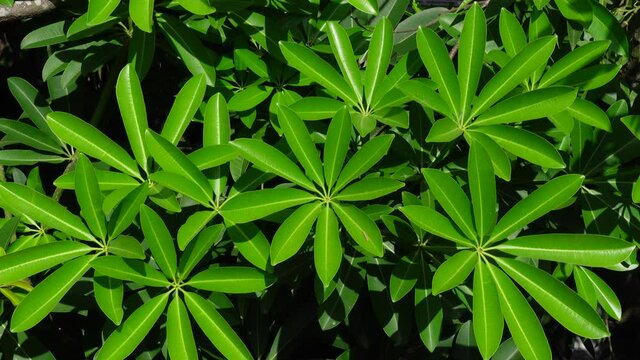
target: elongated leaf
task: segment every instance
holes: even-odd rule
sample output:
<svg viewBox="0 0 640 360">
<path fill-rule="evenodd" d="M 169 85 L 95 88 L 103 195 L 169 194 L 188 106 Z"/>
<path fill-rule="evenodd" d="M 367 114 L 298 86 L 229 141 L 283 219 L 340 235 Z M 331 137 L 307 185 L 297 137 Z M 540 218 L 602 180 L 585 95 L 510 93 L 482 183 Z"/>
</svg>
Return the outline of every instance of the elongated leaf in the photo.
<svg viewBox="0 0 640 360">
<path fill-rule="evenodd" d="M 415 252 L 411 255 L 402 257 L 398 263 L 394 267 L 391 274 L 389 286 L 392 302 L 397 302 L 403 298 L 412 290 L 418 281 L 419 265 L 417 263 L 420 256 L 420 252 Z"/>
<path fill-rule="evenodd" d="M 503 239 L 528 224 L 565 203 L 579 190 L 583 182 L 584 176 L 571 174 L 558 177 L 548 182 L 537 189 L 510 209 L 499 221 L 487 242 L 489 244 L 495 241 Z"/>
<path fill-rule="evenodd" d="M 207 15 L 213 13 L 216 9 L 212 6 L 210 2 L 206 0 L 178 0 L 177 2 L 188 11 L 194 14 L 199 15 Z"/>
<path fill-rule="evenodd" d="M 508 277 L 499 269 L 493 265 L 488 264 L 488 269 L 495 282 L 500 304 L 500 308 L 513 339 L 517 346 L 519 351 L 525 359 L 552 359 L 551 350 L 545 334 L 535 313 L 523 295 Z"/>
<path fill-rule="evenodd" d="M 605 112 L 592 102 L 578 98 L 566 109 L 567 113 L 577 120 L 600 129 L 607 131 L 611 131 L 611 126 L 609 118 Z"/>
<path fill-rule="evenodd" d="M 207 104 L 204 116 L 203 137 L 203 144 L 205 147 L 215 145 L 227 144 L 230 140 L 230 123 L 226 100 L 221 93 L 217 93 L 210 98 Z"/>
<path fill-rule="evenodd" d="M 144 134 L 148 127 L 146 111 L 144 99 L 139 79 L 133 67 L 129 63 L 121 71 L 118 77 L 116 85 L 116 96 L 126 132 L 132 150 L 137 161 L 145 171 L 148 171 L 147 154 L 144 139 Z"/>
<path fill-rule="evenodd" d="M 150 249 L 156 263 L 168 278 L 175 278 L 177 271 L 177 257 L 173 239 L 163 220 L 157 213 L 147 206 L 143 204 L 140 209 L 140 220 L 141 226 L 146 242 Z"/>
<path fill-rule="evenodd" d="M 495 174 L 499 177 L 507 181 L 509 181 L 511 177 L 511 164 L 509 159 L 505 152 L 496 142 L 486 135 L 476 132 L 469 131 L 464 134 L 468 141 L 470 140 L 470 146 L 481 146 L 488 154 L 493 166 Z"/>
<path fill-rule="evenodd" d="M 321 211 L 322 205 L 319 201 L 314 203 L 303 205 L 291 214 L 280 226 L 276 232 L 271 242 L 270 253 L 271 264 L 276 265 L 288 259 L 296 254 L 300 249 L 307 238 L 316 219 Z"/>
<path fill-rule="evenodd" d="M 187 310 L 180 297 L 176 294 L 170 304 L 167 313 L 167 342 L 169 356 L 173 359 L 194 359 L 198 358 L 197 348 Z"/>
<path fill-rule="evenodd" d="M 494 173 L 492 167 L 486 165 L 486 161 L 489 156 L 485 150 L 480 146 L 471 146 L 469 152 L 468 166 L 469 186 L 473 209 L 475 223 L 478 234 L 481 238 L 491 232 L 495 225 L 497 216 L 496 207 L 497 196 L 496 195 L 496 185 Z"/>
<path fill-rule="evenodd" d="M 324 173 L 326 184 L 330 190 L 337 179 L 347 154 L 351 137 L 351 121 L 349 113 L 346 107 L 343 107 L 333 118 L 330 123 L 327 133 L 323 156 L 324 164 Z"/>
<path fill-rule="evenodd" d="M 61 154 L 65 153 L 58 144 L 51 138 L 52 134 L 44 132 L 29 125 L 14 120 L 0 119 L 0 131 L 6 134 L 16 141 L 20 143 L 39 150 Z"/>
<path fill-rule="evenodd" d="M 98 271 L 111 277 L 122 280 L 134 282 L 143 285 L 154 287 L 164 287 L 169 285 L 169 281 L 159 272 L 146 263 L 141 261 L 121 258 L 117 256 L 105 256 L 97 259 L 92 263 L 92 267 Z"/>
<path fill-rule="evenodd" d="M 460 125 L 449 118 L 444 118 L 436 121 L 430 129 L 428 134 L 425 140 L 427 142 L 450 142 L 454 140 L 464 133 L 462 129 L 461 129 Z"/>
<path fill-rule="evenodd" d="M 368 104 L 372 104 L 377 95 L 376 93 L 380 90 L 380 86 L 385 77 L 393 48 L 393 26 L 387 17 L 383 17 L 377 24 L 372 34 L 367 55 L 367 64 L 364 77 L 364 86 L 366 99 Z"/>
<path fill-rule="evenodd" d="M 453 111 L 445 101 L 430 85 L 431 81 L 423 81 L 426 79 L 414 79 L 405 81 L 398 85 L 398 89 L 412 100 L 420 104 L 421 105 L 434 110 L 446 116 L 448 119 L 453 118 Z"/>
<path fill-rule="evenodd" d="M 223 317 L 218 312 L 213 304 L 195 293 L 185 292 L 184 294 L 187 307 L 198 325 L 216 348 L 228 359 L 253 359 L 251 354 L 242 341 Z"/>
<path fill-rule="evenodd" d="M 623 240 L 608 236 L 584 234 L 543 234 L 520 237 L 497 246 L 500 250 L 514 255 L 541 259 L 586 266 L 599 267 L 613 266 L 627 259 L 634 249 L 634 245 Z"/>
<path fill-rule="evenodd" d="M 363 257 L 352 257 L 345 254 L 345 259 L 342 263 L 340 271 L 336 281 L 335 287 L 327 299 L 320 303 L 319 308 L 319 316 L 318 320 L 321 328 L 326 331 L 334 328 L 344 321 L 352 310 L 358 299 L 361 291 L 364 284 L 365 272 L 361 265 Z"/>
<path fill-rule="evenodd" d="M 574 271 L 579 271 L 583 273 L 593 287 L 599 303 L 608 315 L 619 321 L 622 315 L 621 305 L 615 293 L 601 278 L 591 271 L 585 268 L 580 267 L 575 269 Z"/>
<path fill-rule="evenodd" d="M 131 19 L 138 28 L 148 33 L 152 32 L 153 18 L 153 14 L 154 0 L 137 0 L 129 2 L 129 12 Z"/>
<path fill-rule="evenodd" d="M 65 158 L 57 155 L 42 154 L 31 150 L 26 150 L 13 149 L 9 150 L 0 150 L 0 165 L 8 165 L 12 166 L 19 165 L 33 165 L 41 162 L 56 163 L 60 163 L 65 161 Z"/>
<path fill-rule="evenodd" d="M 334 198 L 334 199 L 342 201 L 362 201 L 375 199 L 394 192 L 405 185 L 401 182 L 396 180 L 385 178 L 366 178 L 354 183 L 338 193 Z"/>
<path fill-rule="evenodd" d="M 389 134 L 376 137 L 370 140 L 361 147 L 349 160 L 340 173 L 340 175 L 336 183 L 335 191 L 339 191 L 350 182 L 366 172 L 385 156 L 393 140 L 394 136 L 393 134 Z"/>
<path fill-rule="evenodd" d="M 91 25 L 97 25 L 103 22 L 108 19 L 111 14 L 120 3 L 120 0 L 91 0 L 88 5 L 87 18 L 87 23 Z"/>
<path fill-rule="evenodd" d="M 124 314 L 122 304 L 124 291 L 123 284 L 121 280 L 105 276 L 96 271 L 95 270 L 93 278 L 93 284 L 94 296 L 98 305 L 104 314 L 116 325 L 120 325 Z"/>
<path fill-rule="evenodd" d="M 14 311 L 11 320 L 11 332 L 17 332 L 25 331 L 36 325 L 49 314 L 62 298 L 70 289 L 90 267 L 90 263 L 96 256 L 83 256 L 67 263 L 48 276 L 35 287 L 29 293 L 20 303 Z"/>
<path fill-rule="evenodd" d="M 116 237 L 129 227 L 133 222 L 140 210 L 140 206 L 146 201 L 148 194 L 148 185 L 144 182 L 127 195 L 118 205 L 111 216 L 108 224 L 109 236 L 112 238 Z"/>
<path fill-rule="evenodd" d="M 471 117 L 481 114 L 492 105 L 507 94 L 542 65 L 546 63 L 556 44 L 557 38 L 554 36 L 548 36 L 533 41 L 524 48 L 508 63 L 486 83 L 479 95 L 473 102 L 473 109 Z"/>
<path fill-rule="evenodd" d="M 527 44 L 527 40 L 526 35 L 519 20 L 510 12 L 506 8 L 502 8 L 500 12 L 499 25 L 500 38 L 508 56 L 512 58 L 516 56 Z"/>
<path fill-rule="evenodd" d="M 274 280 L 273 276 L 257 269 L 249 267 L 235 266 L 228 266 L 226 267 L 212 267 L 193 276 L 186 284 L 195 288 L 204 290 L 237 294 L 258 292 L 263 290 L 272 284 Z"/>
<path fill-rule="evenodd" d="M 135 238 L 131 236 L 127 235 L 122 235 L 110 240 L 108 244 L 108 248 L 109 252 L 114 254 L 125 258 L 136 259 L 144 259 L 145 257 L 144 250 L 141 245 L 139 241 Z"/>
<path fill-rule="evenodd" d="M 433 294 L 437 295 L 443 292 L 451 289 L 459 285 L 466 280 L 469 275 L 473 270 L 478 262 L 478 257 L 476 252 L 464 250 L 457 253 L 448 259 L 438 267 L 433 277 Z"/>
<path fill-rule="evenodd" d="M 166 307 L 169 296 L 168 292 L 157 296 L 146 302 L 132 313 L 122 325 L 109 336 L 97 354 L 96 359 L 100 360 L 123 359 L 128 357 L 142 341 L 158 320 Z"/>
<path fill-rule="evenodd" d="M 598 302 L 597 295 L 593 285 L 592 284 L 581 269 L 583 267 L 578 266 L 573 268 L 573 276 L 576 288 L 576 293 L 586 301 L 592 308 L 596 309 Z"/>
<path fill-rule="evenodd" d="M 422 172 L 434 196 L 453 221 L 455 222 L 468 238 L 473 239 L 477 237 L 473 219 L 473 212 L 468 198 L 462 189 L 452 177 L 438 170 L 432 169 L 423 169 Z"/>
<path fill-rule="evenodd" d="M 0 203 L 4 209 L 9 209 L 12 213 L 23 214 L 47 226 L 55 228 L 62 231 L 71 236 L 83 240 L 94 240 L 93 236 L 81 220 L 58 202 L 24 185 L 5 182 L 0 184 Z"/>
<path fill-rule="evenodd" d="M 77 200 L 84 218 L 92 232 L 101 239 L 105 239 L 107 232 L 105 217 L 102 208 L 102 204 L 103 198 L 93 166 L 87 158 L 83 154 L 79 154 L 76 166 L 75 179 L 75 190 Z"/>
<path fill-rule="evenodd" d="M 317 197 L 307 192 L 289 188 L 276 188 L 244 192 L 226 201 L 219 213 L 228 221 L 235 223 L 243 223 L 253 221 L 282 210 L 312 201 Z"/>
<path fill-rule="evenodd" d="M 414 295 L 415 313 L 415 319 L 420 338 L 429 351 L 433 352 L 440 341 L 440 336 L 444 316 L 442 306 L 439 298 L 431 294 L 431 271 L 428 263 L 421 254 L 419 261 L 419 272 Z"/>
<path fill-rule="evenodd" d="M 488 136 L 504 149 L 521 158 L 538 165 L 549 168 L 560 169 L 565 167 L 564 161 L 556 149 L 546 140 L 540 136 L 528 131 L 503 125 L 491 125 L 478 128 L 478 131 Z"/>
<path fill-rule="evenodd" d="M 458 78 L 461 96 L 460 109 L 463 116 L 468 112 L 472 101 L 476 93 L 483 65 L 487 32 L 485 15 L 478 3 L 474 3 L 465 16 L 462 33 L 459 42 L 458 65 Z"/>
<path fill-rule="evenodd" d="M 258 169 L 275 174 L 310 190 L 314 190 L 315 186 L 289 158 L 274 147 L 259 140 L 255 139 L 238 139 L 230 143 L 241 152 L 241 155 L 254 164 Z"/>
<path fill-rule="evenodd" d="M 384 250 L 382 242 L 382 237 L 379 229 L 375 223 L 361 210 L 351 205 L 346 204 L 342 205 L 338 203 L 332 203 L 332 207 L 338 217 L 353 240 L 364 249 L 366 253 L 378 257 L 383 256 Z"/>
<path fill-rule="evenodd" d="M 473 123 L 475 125 L 486 125 L 508 123 L 523 121 L 547 117 L 555 114 L 571 107 L 574 102 L 581 99 L 576 99 L 577 89 L 566 87 L 551 87 L 547 88 L 535 90 L 518 95 L 498 103 L 479 116 Z"/>
<path fill-rule="evenodd" d="M 196 212 L 189 216 L 183 225 L 181 225 L 178 231 L 177 238 L 178 245 L 181 250 L 184 250 L 187 245 L 193 239 L 200 233 L 215 216 L 217 213 L 213 211 L 200 211 Z"/>
<path fill-rule="evenodd" d="M 60 139 L 86 154 L 104 162 L 109 165 L 129 175 L 140 179 L 139 173 L 136 163 L 125 150 L 114 141 L 109 138 L 96 128 L 71 114 L 60 112 L 53 112 L 47 115 L 47 121 L 52 130 Z"/>
<path fill-rule="evenodd" d="M 545 73 L 542 77 L 538 86 L 542 88 L 552 85 L 578 70 L 600 58 L 605 52 L 612 42 L 608 41 L 594 41 L 579 47 L 566 55 L 554 63 Z"/>
<path fill-rule="evenodd" d="M 177 95 L 165 122 L 160 135 L 174 145 L 177 145 L 202 102 L 204 98 L 206 83 L 204 75 L 199 74 L 194 76 L 186 82 Z"/>
<path fill-rule="evenodd" d="M 304 46 L 296 43 L 288 42 L 280 42 L 280 48 L 289 65 L 293 67 L 327 89 L 353 105 L 358 104 L 358 98 L 346 82 L 332 66 L 311 50 Z"/>
<path fill-rule="evenodd" d="M 100 191 L 114 190 L 127 187 L 131 188 L 139 185 L 139 182 L 127 175 L 119 172 L 113 172 L 93 169 Z M 76 171 L 71 171 L 62 175 L 54 180 L 54 185 L 62 189 L 75 189 L 75 185 Z"/>
<path fill-rule="evenodd" d="M 371 15 L 378 15 L 378 5 L 377 1 L 373 0 L 348 0 L 349 3 L 356 8 L 361 11 Z"/>
<path fill-rule="evenodd" d="M 466 247 L 473 247 L 473 241 L 467 238 L 452 221 L 442 215 L 430 207 L 418 205 L 411 205 L 400 208 L 400 211 L 413 223 L 422 229 L 441 238 L 449 240 Z"/>
<path fill-rule="evenodd" d="M 45 100 L 40 96 L 36 88 L 24 79 L 17 77 L 11 77 L 7 79 L 7 83 L 9 90 L 31 121 L 42 131 L 49 135 L 53 135 L 47 123 L 47 115 L 51 112 L 51 108 L 47 105 Z"/>
<path fill-rule="evenodd" d="M 263 232 L 258 227 L 252 223 L 234 224 L 227 222 L 227 230 L 236 248 L 247 261 L 261 270 L 266 271 L 268 267 L 269 262 L 270 244 Z"/>
<path fill-rule="evenodd" d="M 332 118 L 340 110 L 345 106 L 343 102 L 332 98 L 318 97 L 309 96 L 301 99 L 288 106 L 304 120 L 320 120 Z"/>
<path fill-rule="evenodd" d="M 229 99 L 228 108 L 231 111 L 239 112 L 251 110 L 255 108 L 270 96 L 274 88 L 261 85 L 252 85 L 243 89 L 236 93 Z"/>
<path fill-rule="evenodd" d="M 349 37 L 345 29 L 337 21 L 328 21 L 325 26 L 331 47 L 333 53 L 344 78 L 347 80 L 358 100 L 361 104 L 363 89 L 362 76 L 359 69 Z"/>
<path fill-rule="evenodd" d="M 58 21 L 42 26 L 41 26 L 30 32 L 22 38 L 19 48 L 24 50 L 53 45 L 65 42 L 67 39 L 65 32 L 65 20 Z"/>
<path fill-rule="evenodd" d="M 486 265 L 480 260 L 475 268 L 473 282 L 473 323 L 475 339 L 479 349 L 484 359 L 489 359 L 497 350 L 501 342 L 504 325 L 503 317 L 500 311 L 500 306 L 498 294 L 494 281 Z"/>
<path fill-rule="evenodd" d="M 204 170 L 216 167 L 227 163 L 239 156 L 238 150 L 234 147 L 228 144 L 221 144 L 219 145 L 212 145 L 203 147 L 189 154 L 187 157 L 199 170 Z"/>
<path fill-rule="evenodd" d="M 319 154 L 315 146 L 303 121 L 292 110 L 287 107 L 282 105 L 278 105 L 279 115 L 278 119 L 282 130 L 289 146 L 309 177 L 319 185 L 324 186 L 324 182 L 323 169 Z"/>
<path fill-rule="evenodd" d="M 587 303 L 568 287 L 547 273 L 532 266 L 519 261 L 511 259 L 497 258 L 496 260 L 502 269 L 531 295 L 552 317 L 569 330 L 581 336 L 589 338 L 601 338 L 609 335 L 607 328 L 597 313 Z"/>
<path fill-rule="evenodd" d="M 186 196 L 194 200 L 207 207 L 211 207 L 211 197 L 201 191 L 197 184 L 193 182 L 189 179 L 181 175 L 172 172 L 164 171 L 159 171 L 149 176 L 149 180 L 159 184 L 166 188 L 170 189 Z"/>
<path fill-rule="evenodd" d="M 201 260 L 210 250 L 213 245 L 221 240 L 225 232 L 225 228 L 223 224 L 217 224 L 207 228 L 200 232 L 198 236 L 186 246 L 180 257 L 178 268 L 178 273 L 181 279 L 187 278 L 191 272 Z"/>
<path fill-rule="evenodd" d="M 327 205 L 322 208 L 319 213 L 314 242 L 314 263 L 317 274 L 325 288 L 327 288 L 339 270 L 343 255 L 342 245 L 340 239 L 338 225 L 338 221 L 332 209 Z"/>
<path fill-rule="evenodd" d="M 460 88 L 454 67 L 449 55 L 448 51 L 443 41 L 433 30 L 426 28 L 420 28 L 416 36 L 419 54 L 427 69 L 431 78 L 437 83 L 441 95 L 444 99 L 453 115 L 457 118 L 460 112 Z"/>
</svg>

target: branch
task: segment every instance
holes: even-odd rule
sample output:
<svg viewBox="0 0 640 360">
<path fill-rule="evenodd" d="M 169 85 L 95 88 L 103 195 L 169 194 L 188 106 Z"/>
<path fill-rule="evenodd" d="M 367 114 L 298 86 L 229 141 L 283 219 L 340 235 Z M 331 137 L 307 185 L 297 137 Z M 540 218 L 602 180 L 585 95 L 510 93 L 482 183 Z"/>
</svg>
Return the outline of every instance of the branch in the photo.
<svg viewBox="0 0 640 360">
<path fill-rule="evenodd" d="M 35 17 L 55 9 L 62 0 L 25 0 L 23 1 L 15 1 L 13 7 L 0 6 L 0 23 L 16 20 Z"/>
</svg>

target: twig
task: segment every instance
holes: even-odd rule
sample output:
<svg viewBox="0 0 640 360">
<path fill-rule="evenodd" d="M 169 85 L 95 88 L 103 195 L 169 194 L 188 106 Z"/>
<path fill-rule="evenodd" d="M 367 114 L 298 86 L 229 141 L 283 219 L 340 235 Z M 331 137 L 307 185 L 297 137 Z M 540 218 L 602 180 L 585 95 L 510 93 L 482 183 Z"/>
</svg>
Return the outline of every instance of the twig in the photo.
<svg viewBox="0 0 640 360">
<path fill-rule="evenodd" d="M 61 0 L 32 0 L 26 1 L 15 1 L 13 7 L 0 6 L 0 23 L 10 21 L 34 17 L 48 12 L 56 8 L 60 4 Z"/>
</svg>

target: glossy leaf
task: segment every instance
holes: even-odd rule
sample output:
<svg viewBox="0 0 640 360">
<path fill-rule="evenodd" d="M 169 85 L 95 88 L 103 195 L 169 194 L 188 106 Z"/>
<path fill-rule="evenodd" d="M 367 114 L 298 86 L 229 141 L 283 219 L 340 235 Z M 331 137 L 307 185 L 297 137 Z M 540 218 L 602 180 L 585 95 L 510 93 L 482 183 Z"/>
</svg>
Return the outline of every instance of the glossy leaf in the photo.
<svg viewBox="0 0 640 360">
<path fill-rule="evenodd" d="M 364 76 L 364 84 L 365 96 L 368 104 L 372 104 L 374 100 L 387 71 L 393 47 L 393 42 L 392 25 L 388 18 L 384 17 L 376 24 L 369 43 L 369 47 L 367 55 L 367 64 Z M 373 0 L 371 3 L 375 3 Z"/>
<path fill-rule="evenodd" d="M 393 179 L 372 177 L 363 179 L 348 186 L 333 197 L 335 199 L 341 201 L 361 201 L 372 200 L 394 192 L 405 185 L 401 182 Z"/>
<path fill-rule="evenodd" d="M 512 58 L 516 56 L 527 44 L 527 39 L 525 33 L 519 20 L 510 12 L 506 8 L 502 8 L 500 12 L 499 23 L 499 31 L 503 46 L 508 56 Z"/>
<path fill-rule="evenodd" d="M 501 313 L 498 293 L 493 279 L 487 267 L 484 262 L 479 261 L 475 268 L 473 282 L 473 327 L 476 341 L 478 348 L 484 359 L 489 359 L 496 351 L 500 345 L 504 326 L 504 321 Z"/>
<path fill-rule="evenodd" d="M 323 155 L 325 180 L 328 187 L 331 189 L 337 179 L 347 154 L 351 137 L 351 122 L 349 113 L 346 108 L 342 108 L 333 118 L 330 123 L 327 132 Z"/>
<path fill-rule="evenodd" d="M 246 192 L 240 194 L 225 202 L 219 213 L 228 221 L 235 223 L 244 223 L 256 220 L 285 209 L 312 201 L 317 197 L 304 191 L 288 188 L 275 188 Z"/>
<path fill-rule="evenodd" d="M 147 152 L 144 139 L 144 133 L 148 127 L 147 122 L 147 117 L 144 99 L 139 79 L 134 68 L 128 64 L 121 71 L 118 77 L 116 85 L 116 96 L 126 132 L 129 142 L 137 162 L 141 165 L 143 169 L 148 170 L 147 157 Z"/>
<path fill-rule="evenodd" d="M 148 185 L 144 182 L 127 195 L 118 205 L 111 216 L 108 225 L 109 236 L 113 238 L 119 235 L 131 225 L 140 210 L 140 206 L 146 201 L 148 194 Z"/>
<path fill-rule="evenodd" d="M 594 41 L 581 46 L 572 51 L 553 64 L 545 73 L 542 77 L 539 83 L 538 87 L 546 87 L 552 85 L 578 70 L 600 58 L 610 45 L 610 41 Z"/>
<path fill-rule="evenodd" d="M 198 185 L 182 175 L 167 171 L 159 171 L 150 175 L 149 178 L 152 182 L 159 184 L 166 188 L 170 189 L 186 196 L 196 201 L 205 206 L 210 207 L 212 198 L 201 190 Z"/>
<path fill-rule="evenodd" d="M 318 202 L 304 205 L 295 210 L 280 226 L 274 235 L 271 243 L 270 252 L 271 265 L 276 265 L 288 259 L 293 256 L 298 252 L 309 235 L 312 227 L 321 211 L 322 204 Z"/>
<path fill-rule="evenodd" d="M 478 257 L 475 252 L 465 250 L 457 253 L 441 264 L 436 271 L 433 277 L 433 294 L 437 295 L 443 292 L 451 289 L 459 285 L 466 280 L 469 275 L 473 270 L 478 262 Z"/>
<path fill-rule="evenodd" d="M 434 351 L 438 345 L 442 328 L 444 316 L 444 312 L 439 297 L 434 296 L 431 292 L 431 272 L 428 264 L 423 255 L 421 255 L 419 263 L 419 272 L 414 295 L 415 313 L 415 320 L 420 337 L 423 343 L 431 353 Z"/>
<path fill-rule="evenodd" d="M 216 212 L 212 211 L 199 211 L 190 215 L 184 223 L 179 229 L 177 235 L 177 240 L 178 246 L 182 251 L 189 244 L 191 240 L 195 238 L 207 225 L 217 214 Z"/>
<path fill-rule="evenodd" d="M 164 287 L 169 285 L 169 281 L 159 272 L 146 263 L 141 261 L 121 258 L 117 256 L 104 256 L 97 259 L 91 264 L 94 269 L 113 278 L 127 281 L 131 281 L 139 284 L 154 287 Z"/>
<path fill-rule="evenodd" d="M 108 19 L 111 14 L 120 3 L 120 0 L 91 0 L 88 5 L 87 18 L 88 24 L 95 25 L 99 24 L 103 22 Z"/>
<path fill-rule="evenodd" d="M 616 320 L 620 321 L 622 314 L 621 304 L 616 295 L 609 285 L 593 272 L 585 268 L 580 267 L 575 269 L 574 271 L 582 272 L 591 284 L 596 295 L 598 301 L 607 314 Z"/>
<path fill-rule="evenodd" d="M 393 140 L 394 136 L 393 134 L 389 134 L 376 137 L 370 140 L 361 147 L 349 160 L 340 173 L 335 187 L 335 191 L 339 191 L 352 181 L 363 174 L 380 161 L 387 152 Z"/>
<path fill-rule="evenodd" d="M 353 240 L 364 249 L 367 253 L 380 258 L 384 252 L 382 241 L 382 237 L 379 229 L 375 223 L 361 210 L 351 205 L 341 205 L 337 203 L 332 203 L 332 207 L 338 217 Z"/>
<path fill-rule="evenodd" d="M 206 83 L 204 75 L 200 74 L 194 76 L 185 83 L 177 95 L 165 122 L 160 135 L 174 145 L 177 145 L 194 116 L 204 98 Z"/>
<path fill-rule="evenodd" d="M 339 235 L 338 220 L 330 206 L 326 205 L 319 211 L 314 242 L 314 263 L 316 271 L 324 287 L 328 287 L 331 282 L 338 272 L 343 256 L 343 250 Z"/>
<path fill-rule="evenodd" d="M 223 224 L 218 224 L 209 227 L 200 232 L 197 237 L 186 246 L 180 257 L 178 268 L 178 273 L 181 279 L 187 278 L 191 272 L 210 250 L 212 246 L 221 240 L 225 232 L 225 228 Z"/>
<path fill-rule="evenodd" d="M 140 222 L 146 243 L 149 247 L 156 263 L 168 278 L 174 278 L 177 271 L 177 257 L 173 239 L 162 218 L 153 210 L 149 207 L 143 204 L 140 209 Z"/>
<path fill-rule="evenodd" d="M 124 314 L 122 305 L 124 290 L 123 285 L 121 280 L 105 276 L 94 270 L 93 283 L 94 296 L 99 307 L 104 314 L 116 325 L 120 325 Z"/>
<path fill-rule="evenodd" d="M 511 177 L 511 164 L 509 159 L 504 150 L 502 150 L 498 144 L 489 137 L 481 133 L 471 131 L 464 134 L 470 142 L 470 146 L 481 146 L 488 155 L 492 163 L 496 175 L 504 180 L 509 181 Z"/>
<path fill-rule="evenodd" d="M 227 222 L 227 230 L 233 242 L 235 247 L 247 261 L 256 267 L 264 271 L 267 271 L 269 264 L 270 244 L 263 232 L 258 227 L 252 223 L 235 224 L 232 226 Z"/>
<path fill-rule="evenodd" d="M 79 154 L 76 165 L 75 180 L 76 197 L 80 206 L 81 212 L 87 224 L 94 234 L 103 240 L 107 234 L 105 218 L 102 208 L 103 197 L 101 193 L 96 175 L 92 164 L 83 154 Z"/>
<path fill-rule="evenodd" d="M 422 79 L 414 79 L 403 82 L 398 87 L 398 89 L 412 100 L 420 104 L 421 105 L 434 110 L 446 116 L 446 119 L 453 118 L 453 111 L 441 96 L 440 94 L 436 93 L 429 82 Z"/>
<path fill-rule="evenodd" d="M 138 0 L 129 2 L 129 12 L 131 19 L 136 26 L 142 30 L 148 33 L 152 31 L 153 19 L 153 14 L 154 0 Z"/>
<path fill-rule="evenodd" d="M 47 123 L 47 115 L 51 112 L 51 108 L 47 105 L 45 100 L 40 96 L 37 89 L 27 81 L 18 77 L 11 77 L 7 79 L 7 85 L 11 93 L 15 99 L 31 121 L 42 131 L 50 135 L 53 135 Z"/>
<path fill-rule="evenodd" d="M 279 115 L 278 119 L 282 130 L 289 146 L 309 177 L 317 184 L 323 186 L 324 184 L 323 169 L 319 154 L 315 146 L 303 121 L 292 110 L 285 106 L 278 105 Z"/>
<path fill-rule="evenodd" d="M 379 14 L 378 13 L 378 5 L 377 1 L 373 0 L 348 0 L 349 3 L 353 6 L 359 10 L 368 14 L 375 15 Z"/>
<path fill-rule="evenodd" d="M 44 132 L 31 126 L 18 121 L 5 119 L 0 119 L 0 132 L 2 132 L 9 136 L 16 141 L 33 148 L 39 150 L 61 154 L 63 151 L 59 145 L 52 139 L 51 135 Z"/>
<path fill-rule="evenodd" d="M 229 99 L 228 108 L 231 111 L 239 112 L 251 110 L 255 108 L 270 96 L 273 88 L 261 85 L 251 85 L 237 92 Z"/>
<path fill-rule="evenodd" d="M 363 85 L 362 80 L 362 76 L 357 62 L 354 53 L 347 31 L 336 21 L 328 21 L 326 24 L 326 30 L 333 53 L 337 61 L 339 67 L 344 77 L 351 87 L 359 102 L 362 102 Z"/>
<path fill-rule="evenodd" d="M 419 264 L 417 264 L 421 252 L 416 252 L 410 255 L 402 257 L 394 267 L 391 274 L 389 285 L 392 302 L 397 302 L 406 296 L 415 286 L 418 280 Z"/>
<path fill-rule="evenodd" d="M 96 178 L 100 191 L 105 191 L 114 190 L 122 188 L 131 188 L 139 185 L 139 182 L 128 175 L 118 172 L 114 172 L 94 169 L 93 172 Z M 75 181 L 76 175 L 76 171 L 70 171 L 54 180 L 54 185 L 59 188 L 64 189 L 76 189 Z"/>
<path fill-rule="evenodd" d="M 496 185 L 493 167 L 486 165 L 486 161 L 489 156 L 482 146 L 471 146 L 469 152 L 468 166 L 469 186 L 475 223 L 478 234 L 481 238 L 489 233 L 495 225 L 497 216 L 496 207 L 497 196 L 496 193 Z"/>
<path fill-rule="evenodd" d="M 168 308 L 167 315 L 167 347 L 169 355 L 172 359 L 194 359 L 198 358 L 198 353 L 188 313 L 186 307 L 180 298 L 176 293 Z"/>
<path fill-rule="evenodd" d="M 188 11 L 194 14 L 199 15 L 207 15 L 215 12 L 215 9 L 208 0 L 178 0 L 177 2 L 184 8 Z"/>
<path fill-rule="evenodd" d="M 203 137 L 203 144 L 205 147 L 215 145 L 225 144 L 229 142 L 230 138 L 230 123 L 226 100 L 220 93 L 217 93 L 210 98 L 207 104 L 204 116 Z"/>
<path fill-rule="evenodd" d="M 218 292 L 238 294 L 258 292 L 263 290 L 272 284 L 274 280 L 273 276 L 257 269 L 249 267 L 235 266 L 228 266 L 224 267 L 211 267 L 208 269 L 200 272 L 192 277 L 186 284 L 195 288 L 205 290 Z"/>
<path fill-rule="evenodd" d="M 459 42 L 458 65 L 458 78 L 460 90 L 460 108 L 463 115 L 467 112 L 476 93 L 482 70 L 485 51 L 485 46 L 487 33 L 486 24 L 486 19 L 484 13 L 478 4 L 474 3 L 467 13 L 464 20 L 463 27 Z"/>
<path fill-rule="evenodd" d="M 332 98 L 318 97 L 309 96 L 311 97 L 305 97 L 290 105 L 289 108 L 295 112 L 304 120 L 320 120 L 332 118 L 339 111 L 345 106 L 343 102 Z"/>
<path fill-rule="evenodd" d="M 609 118 L 605 112 L 596 105 L 589 101 L 578 98 L 566 109 L 567 113 L 577 120 L 594 127 L 607 131 L 611 131 L 611 126 Z"/>
<path fill-rule="evenodd" d="M 473 247 L 473 241 L 467 238 L 452 221 L 442 215 L 430 207 L 417 205 L 409 205 L 400 208 L 400 211 L 413 223 L 422 229 L 430 233 L 445 239 L 449 240 L 466 247 Z"/>
<path fill-rule="evenodd" d="M 127 235 L 121 235 L 109 241 L 108 246 L 108 251 L 114 254 L 125 258 L 136 259 L 145 259 L 144 250 L 141 245 L 137 239 L 131 236 Z"/>
</svg>

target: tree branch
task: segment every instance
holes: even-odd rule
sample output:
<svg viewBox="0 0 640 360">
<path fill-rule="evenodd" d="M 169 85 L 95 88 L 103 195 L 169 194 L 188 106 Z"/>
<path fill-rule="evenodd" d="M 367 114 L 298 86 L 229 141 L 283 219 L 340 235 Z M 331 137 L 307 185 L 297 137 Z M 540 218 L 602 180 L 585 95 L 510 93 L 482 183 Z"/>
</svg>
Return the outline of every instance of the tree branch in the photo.
<svg viewBox="0 0 640 360">
<path fill-rule="evenodd" d="M 55 9 L 62 0 L 26 0 L 22 1 L 15 1 L 13 7 L 0 6 L 0 23 L 10 21 L 34 17 L 45 13 Z"/>
</svg>

